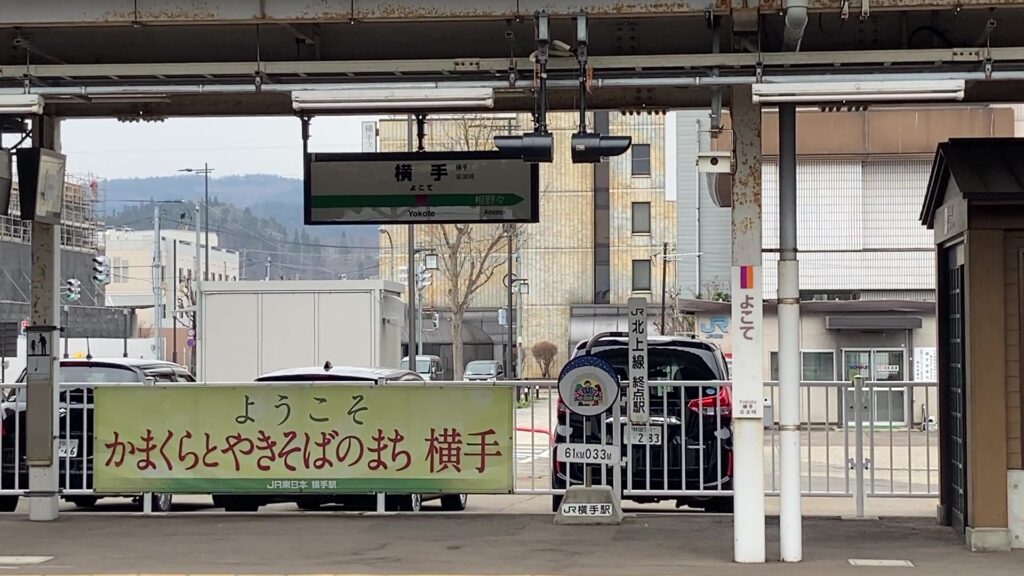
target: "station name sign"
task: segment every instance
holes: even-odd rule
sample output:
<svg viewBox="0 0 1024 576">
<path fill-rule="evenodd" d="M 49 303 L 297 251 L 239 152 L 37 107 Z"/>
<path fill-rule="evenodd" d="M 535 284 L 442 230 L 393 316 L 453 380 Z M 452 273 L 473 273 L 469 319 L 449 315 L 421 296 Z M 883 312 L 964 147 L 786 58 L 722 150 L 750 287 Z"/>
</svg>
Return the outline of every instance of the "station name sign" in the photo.
<svg viewBox="0 0 1024 576">
<path fill-rule="evenodd" d="M 307 153 L 305 159 L 305 224 L 516 223 L 538 222 L 539 217 L 539 166 L 503 157 L 497 151 L 471 152 L 332 153 Z"/>
</svg>

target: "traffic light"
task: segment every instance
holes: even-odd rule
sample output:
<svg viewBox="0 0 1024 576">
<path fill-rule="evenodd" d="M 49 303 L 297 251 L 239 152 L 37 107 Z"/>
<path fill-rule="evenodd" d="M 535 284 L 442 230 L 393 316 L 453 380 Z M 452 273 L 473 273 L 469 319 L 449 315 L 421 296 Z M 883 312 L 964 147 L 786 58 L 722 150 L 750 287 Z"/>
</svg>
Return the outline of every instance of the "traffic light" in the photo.
<svg viewBox="0 0 1024 576">
<path fill-rule="evenodd" d="M 631 136 L 606 136 L 596 133 L 579 132 L 574 134 L 571 139 L 571 155 L 573 163 L 600 163 L 603 158 L 617 156 L 626 152 L 631 147 Z"/>
<path fill-rule="evenodd" d="M 92 281 L 98 285 L 105 285 L 111 282 L 109 261 L 107 257 L 102 255 L 100 255 L 93 257 L 93 269 Z"/>
<path fill-rule="evenodd" d="M 530 132 L 519 136 L 494 136 L 494 144 L 503 155 L 512 158 L 520 158 L 527 162 L 538 162 L 549 163 L 553 161 L 553 135 L 549 133 Z"/>
<path fill-rule="evenodd" d="M 66 280 L 66 288 L 65 297 L 68 302 L 73 302 L 78 301 L 81 297 L 81 282 L 74 278 Z"/>
</svg>

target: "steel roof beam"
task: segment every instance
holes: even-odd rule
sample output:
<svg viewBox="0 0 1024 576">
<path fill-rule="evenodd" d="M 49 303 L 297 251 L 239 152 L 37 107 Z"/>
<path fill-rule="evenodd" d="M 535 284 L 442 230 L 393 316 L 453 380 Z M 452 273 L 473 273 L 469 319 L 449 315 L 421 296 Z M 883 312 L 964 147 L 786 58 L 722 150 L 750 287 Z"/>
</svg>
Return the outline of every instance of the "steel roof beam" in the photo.
<svg viewBox="0 0 1024 576">
<path fill-rule="evenodd" d="M 140 78 L 251 78 L 256 71 L 269 76 L 361 75 L 450 74 L 457 79 L 460 74 L 474 76 L 495 74 L 504 77 L 508 69 L 508 59 L 468 59 L 415 60 L 246 62 L 222 63 L 209 62 L 125 64 L 47 64 L 24 66 L 13 65 L 0 67 L 0 79 L 23 79 L 26 74 L 34 78 L 86 79 L 117 78 L 128 83 Z M 1024 63 L 1024 47 L 986 48 L 773 53 L 686 54 L 637 56 L 594 56 L 589 61 L 596 72 L 629 71 L 642 75 L 661 71 L 720 68 L 724 71 L 740 69 L 829 66 L 923 65 L 931 68 L 951 64 L 980 63 Z M 553 72 L 576 70 L 575 62 L 567 59 L 554 59 L 548 68 Z M 533 66 L 525 59 L 518 59 L 517 66 L 527 77 Z"/>
<path fill-rule="evenodd" d="M 712 0 L 672 1 L 637 1 L 629 2 L 586 0 L 571 2 L 549 2 L 525 0 L 478 0 L 453 2 L 444 0 L 392 0 L 379 2 L 366 0 L 240 0 L 201 2 L 186 0 L 36 0 L 32 3 L 10 2 L 0 8 L 0 22 L 14 26 L 78 26 L 183 24 L 286 23 L 368 21 L 396 21 L 454 19 L 502 19 L 531 16 L 537 11 L 546 10 L 554 16 L 573 16 L 581 10 L 597 15 L 630 16 L 681 14 L 703 14 L 712 4 Z"/>
<path fill-rule="evenodd" d="M 677 15 L 703 16 L 710 8 L 722 15 L 752 5 L 761 13 L 776 12 L 782 8 L 782 0 L 575 0 L 571 2 L 534 0 L 467 0 L 455 2 L 447 0 L 213 0 L 202 2 L 188 0 L 35 0 L 31 2 L 0 2 L 0 27 L 92 26 L 133 25 L 296 23 L 314 22 L 448 20 L 482 19 L 495 20 L 530 17 L 542 9 L 555 17 L 571 17 L 583 11 L 593 18 L 653 17 Z M 952 10 L 949 0 L 871 0 L 871 12 L 914 9 Z M 1020 0 L 959 0 L 956 4 L 958 10 L 1024 6 Z M 810 11 L 839 11 L 843 4 L 842 0 L 809 0 Z"/>
</svg>

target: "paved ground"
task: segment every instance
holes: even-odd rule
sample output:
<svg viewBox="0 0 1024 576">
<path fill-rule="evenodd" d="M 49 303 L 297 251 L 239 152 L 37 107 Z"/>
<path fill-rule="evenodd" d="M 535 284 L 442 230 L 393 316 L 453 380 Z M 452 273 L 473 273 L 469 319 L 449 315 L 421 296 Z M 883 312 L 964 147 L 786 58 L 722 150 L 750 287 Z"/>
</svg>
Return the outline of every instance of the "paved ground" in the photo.
<svg viewBox="0 0 1024 576">
<path fill-rule="evenodd" d="M 629 517 L 621 527 L 554 527 L 548 514 L 428 514 L 375 517 L 349 513 L 279 514 L 249 515 L 190 514 L 148 518 L 115 514 L 69 514 L 57 523 L 33 523 L 16 514 L 0 518 L 3 554 L 54 556 L 43 564 L 19 567 L 0 563 L 0 569 L 9 574 L 328 574 L 409 575 L 683 575 L 687 576 L 868 574 L 991 575 L 1021 575 L 1024 552 L 979 555 L 967 552 L 953 531 L 922 518 L 847 521 L 818 518 L 805 521 L 806 562 L 795 566 L 773 562 L 759 567 L 732 564 L 732 517 L 695 514 L 655 514 Z M 917 568 L 853 568 L 850 559 L 910 560 Z M 777 558 L 778 523 L 769 519 L 768 558 Z"/>
<path fill-rule="evenodd" d="M 551 496 L 471 496 L 466 513 L 477 515 L 506 514 L 545 515 L 551 512 Z M 926 499 L 868 498 L 865 507 L 866 515 L 871 516 L 931 518 L 935 516 L 937 499 Z M 854 514 L 855 504 L 851 498 L 823 497 L 803 499 L 803 511 L 806 516 L 825 517 L 840 517 Z M 82 509 L 65 502 L 61 504 L 62 514 L 77 516 L 97 514 L 112 517 L 118 514 L 130 514 L 138 512 L 139 508 L 129 499 L 102 499 L 95 508 Z M 221 514 L 224 510 L 213 508 L 211 498 L 207 496 L 175 495 L 173 511 L 175 515 Z M 673 501 L 640 505 L 625 501 L 625 512 L 637 514 L 652 513 L 664 514 L 671 513 L 688 514 L 694 512 L 686 508 L 677 509 Z M 282 503 L 261 508 L 261 514 L 291 514 L 299 511 L 295 505 Z M 777 515 L 779 511 L 778 497 L 766 497 L 766 510 L 769 515 Z M 440 512 L 437 502 L 426 502 L 423 509 L 429 512 Z M 345 512 L 350 511 L 341 507 L 324 507 L 324 512 Z M 23 500 L 18 510 L 18 514 L 27 515 L 28 510 L 27 502 Z M 360 509 L 355 512 L 366 512 L 371 511 Z M 0 554 L 6 553 L 0 548 Z"/>
</svg>

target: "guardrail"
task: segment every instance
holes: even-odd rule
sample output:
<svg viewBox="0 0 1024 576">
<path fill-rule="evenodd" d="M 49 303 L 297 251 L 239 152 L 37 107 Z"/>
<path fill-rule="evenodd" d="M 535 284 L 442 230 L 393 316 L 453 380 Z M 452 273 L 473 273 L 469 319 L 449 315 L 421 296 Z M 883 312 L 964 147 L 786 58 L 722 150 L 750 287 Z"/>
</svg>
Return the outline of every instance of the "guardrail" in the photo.
<svg viewBox="0 0 1024 576">
<path fill-rule="evenodd" d="M 847 382 L 806 382 L 801 384 L 802 474 L 804 495 L 847 497 L 861 495 L 859 507 L 865 497 L 937 497 L 939 488 L 938 434 L 935 413 L 938 406 L 938 388 L 935 382 L 862 382 L 860 386 Z M 651 421 L 646 427 L 632 427 L 621 417 L 624 469 L 622 479 L 624 497 L 640 502 L 661 499 L 700 500 L 731 495 L 731 402 L 727 382 L 672 382 L 651 382 Z M 566 487 L 584 483 L 609 484 L 612 478 L 611 465 L 559 464 L 553 447 L 559 443 L 612 444 L 614 420 L 611 416 L 584 419 L 560 410 L 556 381 L 506 381 L 502 382 L 426 382 L 416 386 L 491 385 L 529 391 L 529 400 L 520 399 L 514 416 L 515 494 L 559 496 Z M 92 497 L 91 470 L 90 419 L 82 416 L 93 407 L 91 390 L 94 384 L 61 384 L 59 451 L 62 495 L 67 499 Z M 22 461 L 25 384 L 10 384 L 5 386 L 3 432 L 0 436 L 0 496 L 21 496 L 27 492 L 27 469 Z M 765 493 L 777 495 L 779 483 L 779 436 L 777 430 L 778 383 L 765 383 Z M 179 386 L 236 386 L 240 384 L 183 384 Z M 143 386 L 133 383 L 100 386 Z M 251 383 L 255 387 L 281 383 Z M 327 382 L 307 386 L 339 385 Z M 858 470 L 864 481 L 858 483 Z"/>
</svg>

